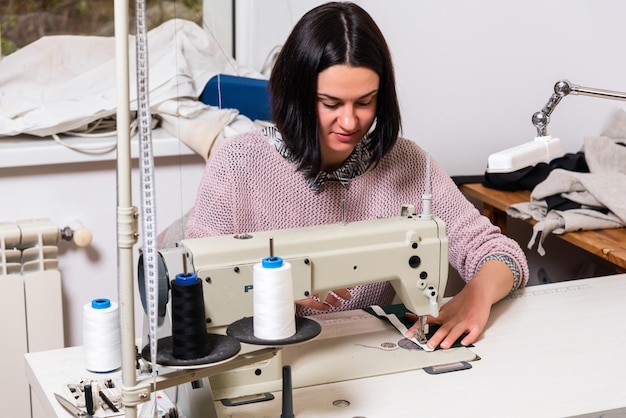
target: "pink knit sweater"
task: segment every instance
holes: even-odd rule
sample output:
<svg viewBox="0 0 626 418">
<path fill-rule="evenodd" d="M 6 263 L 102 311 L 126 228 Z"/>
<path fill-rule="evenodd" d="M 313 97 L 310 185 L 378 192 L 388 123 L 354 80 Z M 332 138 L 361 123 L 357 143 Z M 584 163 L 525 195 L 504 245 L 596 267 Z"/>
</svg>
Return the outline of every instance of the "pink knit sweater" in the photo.
<svg viewBox="0 0 626 418">
<path fill-rule="evenodd" d="M 382 217 L 399 216 L 402 204 L 413 204 L 419 213 L 422 207 L 421 198 L 425 190 L 426 159 L 428 154 L 412 141 L 401 138 L 376 167 L 353 179 L 347 188 L 337 182 L 326 182 L 318 192 L 311 191 L 302 175 L 295 171 L 295 167 L 277 152 L 259 129 L 226 139 L 216 146 L 209 159 L 199 189 L 195 206 L 187 223 L 186 238 L 195 238 L 208 236 L 300 227 L 338 222 L 342 219 L 342 202 L 345 202 L 345 217 L 348 222 Z M 449 241 L 449 262 L 465 281 L 471 280 L 486 257 L 492 254 L 506 254 L 516 262 L 521 273 L 520 288 L 528 282 L 528 269 L 525 255 L 517 243 L 504 235 L 465 198 L 439 164 L 430 159 L 430 192 L 432 196 L 432 213 L 444 221 Z M 388 282 L 355 287 L 351 290 L 352 299 L 344 303 L 340 309 L 353 309 L 366 307 L 372 304 L 389 304 L 395 295 Z M 299 315 L 307 315 L 320 312 L 299 308 Z"/>
</svg>

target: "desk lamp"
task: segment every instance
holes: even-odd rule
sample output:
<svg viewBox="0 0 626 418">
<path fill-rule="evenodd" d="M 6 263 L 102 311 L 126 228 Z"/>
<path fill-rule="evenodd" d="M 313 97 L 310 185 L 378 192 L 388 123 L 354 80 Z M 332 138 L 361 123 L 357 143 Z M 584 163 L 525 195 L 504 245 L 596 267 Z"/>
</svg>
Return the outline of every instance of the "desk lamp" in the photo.
<svg viewBox="0 0 626 418">
<path fill-rule="evenodd" d="M 566 80 L 561 80 L 555 84 L 553 93 L 544 107 L 532 115 L 532 122 L 537 130 L 537 135 L 533 141 L 492 154 L 488 158 L 488 164 L 487 173 L 508 173 L 542 162 L 548 162 L 553 158 L 562 154 L 560 140 L 551 136 L 547 132 L 547 126 L 550 121 L 550 116 L 554 109 L 563 98 L 569 94 L 580 95 L 619 100 L 626 100 L 626 93 L 621 92 L 584 87 L 572 84 Z"/>
</svg>

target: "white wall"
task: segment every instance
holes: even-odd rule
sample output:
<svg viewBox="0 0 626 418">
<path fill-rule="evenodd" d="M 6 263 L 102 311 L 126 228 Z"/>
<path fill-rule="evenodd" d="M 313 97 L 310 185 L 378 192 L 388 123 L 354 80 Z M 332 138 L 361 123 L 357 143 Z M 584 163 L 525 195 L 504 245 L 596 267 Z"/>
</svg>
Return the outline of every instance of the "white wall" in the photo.
<svg viewBox="0 0 626 418">
<path fill-rule="evenodd" d="M 577 85 L 626 92 L 626 55 L 624 51 L 626 31 L 622 16 L 626 16 L 626 2 L 619 0 L 530 0 L 522 1 L 478 0 L 474 1 L 456 0 L 357 0 L 376 20 L 387 39 L 393 54 L 404 121 L 404 135 L 420 143 L 440 161 L 451 175 L 484 173 L 488 154 L 534 139 L 536 132 L 530 117 L 545 105 L 557 80 L 566 79 Z M 291 28 L 304 12 L 323 0 L 236 0 L 237 29 L 236 50 L 239 64 L 259 70 L 272 48 L 281 44 Z M 561 139 L 566 152 L 579 151 L 585 136 L 599 135 L 615 110 L 625 106 L 624 102 L 569 95 L 554 110 L 548 132 Z"/>
</svg>

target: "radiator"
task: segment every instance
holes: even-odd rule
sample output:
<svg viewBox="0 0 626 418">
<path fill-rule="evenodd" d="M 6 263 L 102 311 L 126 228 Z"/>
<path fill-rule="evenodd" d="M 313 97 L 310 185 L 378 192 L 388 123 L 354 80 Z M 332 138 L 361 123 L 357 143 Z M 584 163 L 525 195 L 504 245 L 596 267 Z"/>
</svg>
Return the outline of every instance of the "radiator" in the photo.
<svg viewBox="0 0 626 418">
<path fill-rule="evenodd" d="M 3 417 L 22 418 L 43 418 L 44 416 L 36 398 L 32 397 L 25 373 L 25 353 L 60 348 L 64 346 L 61 281 L 57 258 L 59 235 L 59 228 L 48 219 L 31 219 L 9 222 L 0 222 L 0 319 L 2 326 L 2 336 L 0 362 L 0 403 Z"/>
</svg>

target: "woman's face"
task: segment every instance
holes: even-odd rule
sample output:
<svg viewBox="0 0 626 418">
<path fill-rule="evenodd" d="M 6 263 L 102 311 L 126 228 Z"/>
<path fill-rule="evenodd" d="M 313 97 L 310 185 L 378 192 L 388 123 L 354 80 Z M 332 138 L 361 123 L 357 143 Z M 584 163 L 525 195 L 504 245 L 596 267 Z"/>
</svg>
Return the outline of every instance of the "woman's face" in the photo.
<svg viewBox="0 0 626 418">
<path fill-rule="evenodd" d="M 379 77 L 375 71 L 365 67 L 351 67 L 344 65 L 336 65 L 328 68 L 318 74 L 317 93 L 317 108 L 319 137 L 322 161 L 322 171 L 328 171 L 338 168 L 349 156 L 357 144 L 368 131 L 376 116 L 376 107 L 379 84 Z"/>
</svg>

